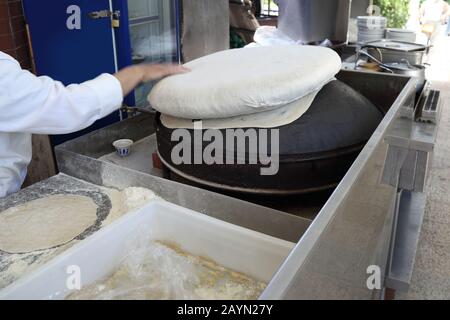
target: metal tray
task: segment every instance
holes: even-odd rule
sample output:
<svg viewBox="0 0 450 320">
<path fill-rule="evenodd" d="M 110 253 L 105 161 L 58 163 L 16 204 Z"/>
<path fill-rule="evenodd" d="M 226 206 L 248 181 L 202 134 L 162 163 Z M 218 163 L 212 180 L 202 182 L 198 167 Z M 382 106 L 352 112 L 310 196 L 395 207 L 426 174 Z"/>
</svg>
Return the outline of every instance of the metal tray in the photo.
<svg viewBox="0 0 450 320">
<path fill-rule="evenodd" d="M 380 40 L 369 42 L 368 42 L 363 46 L 365 47 L 369 47 L 373 48 L 390 50 L 395 51 L 406 52 L 425 51 L 429 46 L 414 43 L 398 41 L 393 40 L 383 39 L 384 40 Z"/>
</svg>

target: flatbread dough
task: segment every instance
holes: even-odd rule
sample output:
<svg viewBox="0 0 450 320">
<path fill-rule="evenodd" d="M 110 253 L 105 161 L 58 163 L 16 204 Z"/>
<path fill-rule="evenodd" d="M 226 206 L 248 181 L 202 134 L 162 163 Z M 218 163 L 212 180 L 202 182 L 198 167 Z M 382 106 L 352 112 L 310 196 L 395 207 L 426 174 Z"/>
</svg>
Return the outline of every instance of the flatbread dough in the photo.
<svg viewBox="0 0 450 320">
<path fill-rule="evenodd" d="M 290 46 L 261 47 L 229 50 L 219 52 L 190 62 L 185 65 L 193 71 L 188 73 L 167 77 L 155 85 L 149 96 L 149 101 L 152 107 L 163 114 L 186 119 L 218 119 L 258 113 L 283 107 L 300 99 L 320 89 L 332 79 L 341 69 L 341 60 L 337 53 L 328 48 L 313 46 Z"/>
<path fill-rule="evenodd" d="M 25 253 L 47 249 L 62 245 L 72 240 L 81 234 L 95 223 L 97 219 L 97 206 L 90 197 L 74 195 L 54 195 L 42 199 L 34 200 L 19 206 L 11 208 L 5 211 L 0 213 L 0 250 L 10 253 Z"/>
<path fill-rule="evenodd" d="M 212 129 L 216 130 L 234 128 L 232 129 L 249 128 L 275 128 L 287 125 L 293 123 L 309 110 L 317 95 L 321 91 L 316 91 L 284 107 L 251 115 L 246 115 L 224 119 L 208 119 L 202 121 L 202 129 Z M 161 115 L 161 122 L 166 128 L 173 129 L 194 129 L 194 121 L 189 119 L 176 118 L 168 115 Z"/>
</svg>

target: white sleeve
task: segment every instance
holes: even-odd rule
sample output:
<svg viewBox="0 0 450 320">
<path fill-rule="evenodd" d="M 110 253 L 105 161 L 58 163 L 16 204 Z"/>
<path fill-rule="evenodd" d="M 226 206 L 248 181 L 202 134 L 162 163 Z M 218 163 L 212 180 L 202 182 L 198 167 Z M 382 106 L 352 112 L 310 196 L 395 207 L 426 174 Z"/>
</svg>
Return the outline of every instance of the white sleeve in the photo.
<svg viewBox="0 0 450 320">
<path fill-rule="evenodd" d="M 93 80 L 77 85 L 64 86 L 61 82 L 55 81 L 48 77 L 37 77 L 28 71 L 22 70 L 17 62 L 8 56 L 0 53 L 0 132 L 21 132 L 37 134 L 64 134 L 82 130 L 121 107 L 123 99 L 122 89 L 119 81 L 113 76 L 109 74 L 104 74 Z"/>
</svg>

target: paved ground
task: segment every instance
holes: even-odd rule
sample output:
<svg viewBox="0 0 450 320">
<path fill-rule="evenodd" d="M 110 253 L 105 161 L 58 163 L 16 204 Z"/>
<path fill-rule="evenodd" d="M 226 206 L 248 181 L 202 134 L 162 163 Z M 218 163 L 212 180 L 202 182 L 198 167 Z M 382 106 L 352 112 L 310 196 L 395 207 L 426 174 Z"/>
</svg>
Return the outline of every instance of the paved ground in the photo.
<svg viewBox="0 0 450 320">
<path fill-rule="evenodd" d="M 405 294 L 398 294 L 397 299 L 450 299 L 450 37 L 441 36 L 435 44 L 435 48 L 430 56 L 431 67 L 428 73 L 428 78 L 433 81 L 433 86 L 441 90 L 445 100 L 436 148 L 427 188 L 428 200 L 423 228 L 419 244 L 412 284 L 409 292 Z"/>
</svg>

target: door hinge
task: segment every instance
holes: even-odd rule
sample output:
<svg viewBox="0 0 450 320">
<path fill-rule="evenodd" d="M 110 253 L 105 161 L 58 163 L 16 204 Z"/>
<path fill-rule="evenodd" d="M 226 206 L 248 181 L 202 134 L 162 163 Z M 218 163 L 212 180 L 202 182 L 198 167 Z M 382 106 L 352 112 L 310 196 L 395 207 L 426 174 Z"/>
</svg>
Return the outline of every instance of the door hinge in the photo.
<svg viewBox="0 0 450 320">
<path fill-rule="evenodd" d="M 110 10 L 103 10 L 99 11 L 94 11 L 89 13 L 89 17 L 92 19 L 110 18 L 112 22 L 112 27 L 116 28 L 120 27 L 120 16 L 121 12 L 118 10 L 114 11 L 114 12 Z"/>
<path fill-rule="evenodd" d="M 103 10 L 99 11 L 94 11 L 89 13 L 89 17 L 92 19 L 96 19 L 107 18 L 112 16 L 112 12 L 109 10 Z"/>
</svg>

